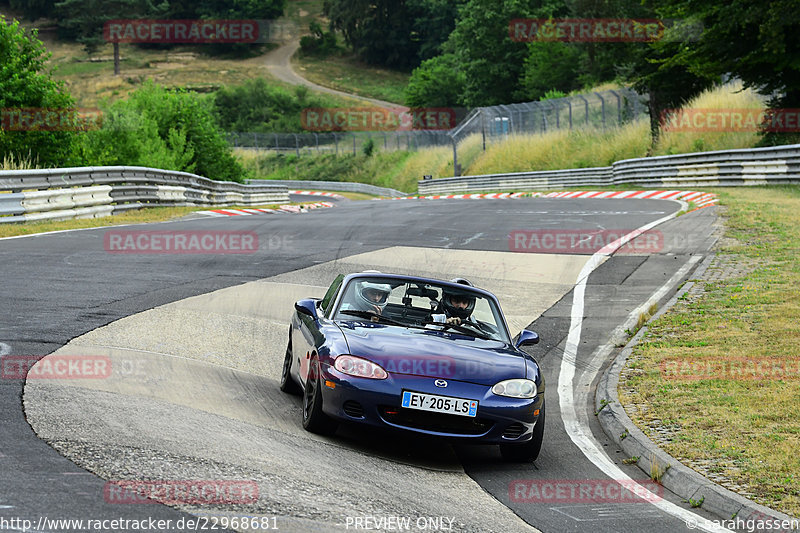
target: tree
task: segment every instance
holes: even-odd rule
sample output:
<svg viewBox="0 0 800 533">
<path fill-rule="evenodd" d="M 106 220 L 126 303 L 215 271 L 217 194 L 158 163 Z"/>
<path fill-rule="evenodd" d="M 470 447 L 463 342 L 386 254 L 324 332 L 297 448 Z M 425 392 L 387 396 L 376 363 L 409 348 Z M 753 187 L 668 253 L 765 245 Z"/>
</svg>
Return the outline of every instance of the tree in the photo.
<svg viewBox="0 0 800 533">
<path fill-rule="evenodd" d="M 421 61 L 437 54 L 455 24 L 458 8 L 465 0 L 325 0 L 324 13 L 330 20 L 331 27 L 341 31 L 346 42 L 360 59 L 368 63 L 403 69 L 408 69 L 419 65 Z"/>
<path fill-rule="evenodd" d="M 165 12 L 166 5 L 162 4 L 159 8 L 155 7 L 152 0 L 64 0 L 55 5 L 57 11 L 60 15 L 60 24 L 59 29 L 61 36 L 73 39 L 82 44 L 88 53 L 94 53 L 104 42 L 103 32 L 105 23 L 111 20 L 151 17 L 157 17 Z M 114 60 L 114 70 L 116 75 L 120 74 L 119 57 L 119 42 L 113 42 Z"/>
<path fill-rule="evenodd" d="M 42 43 L 36 37 L 36 32 L 28 33 L 14 20 L 10 25 L 0 14 L 0 112 L 4 115 L 0 121 L 0 156 L 12 155 L 17 159 L 30 156 L 44 166 L 57 166 L 66 164 L 72 156 L 76 133 L 68 128 L 57 131 L 19 131 L 14 129 L 13 118 L 15 109 L 29 109 L 48 110 L 63 114 L 74 107 L 74 102 L 62 83 L 54 81 L 45 67 L 45 62 L 49 57 Z"/>
<path fill-rule="evenodd" d="M 579 47 L 573 44 L 561 42 L 534 42 L 529 45 L 529 54 L 525 60 L 523 72 L 521 76 L 520 84 L 524 90 L 524 98 L 528 100 L 537 100 L 550 90 L 555 90 L 567 93 L 580 87 L 581 66 L 586 58 L 585 52 Z"/>
<path fill-rule="evenodd" d="M 8 3 L 11 9 L 21 11 L 27 19 L 32 21 L 36 19 L 53 15 L 55 3 L 59 0 L 10 0 Z"/>
<path fill-rule="evenodd" d="M 425 61 L 413 71 L 405 92 L 406 104 L 412 107 L 449 107 L 462 105 L 461 98 L 464 88 L 465 78 L 463 73 L 459 68 L 459 62 L 454 54 L 444 54 Z"/>
<path fill-rule="evenodd" d="M 697 76 L 715 76 L 731 75 L 741 79 L 746 88 L 752 88 L 766 95 L 773 95 L 769 105 L 774 108 L 800 108 L 800 10 L 795 0 L 775 0 L 767 2 L 760 0 L 666 0 L 659 9 L 665 16 L 692 17 L 702 24 L 704 30 L 699 40 L 686 43 L 681 49 L 676 51 L 675 61 Z"/>
<path fill-rule="evenodd" d="M 214 114 L 213 103 L 210 97 L 182 90 L 168 90 L 149 81 L 125 100 L 116 101 L 109 109 L 100 131 L 89 133 L 85 154 L 88 163 L 98 165 L 139 165 L 148 166 L 163 165 L 166 169 L 194 172 L 212 179 L 221 180 L 242 181 L 244 170 L 234 157 Z"/>
<path fill-rule="evenodd" d="M 509 103 L 514 101 L 528 47 L 525 43 L 512 41 L 508 31 L 511 19 L 531 17 L 533 0 L 469 0 L 460 10 L 460 17 L 446 45 L 446 50 L 452 50 L 458 59 L 465 78 L 464 91 L 461 98 L 467 106 L 471 107 Z"/>
</svg>

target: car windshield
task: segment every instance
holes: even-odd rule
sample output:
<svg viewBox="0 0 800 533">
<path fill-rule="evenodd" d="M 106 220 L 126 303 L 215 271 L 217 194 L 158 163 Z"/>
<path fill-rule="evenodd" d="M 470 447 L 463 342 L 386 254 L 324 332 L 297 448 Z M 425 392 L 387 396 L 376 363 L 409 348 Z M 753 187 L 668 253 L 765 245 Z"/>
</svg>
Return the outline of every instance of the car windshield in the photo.
<svg viewBox="0 0 800 533">
<path fill-rule="evenodd" d="M 387 278 L 352 278 L 345 288 L 338 307 L 332 318 L 337 321 L 371 321 L 393 326 L 410 327 L 431 330 L 445 330 L 477 338 L 510 342 L 507 330 L 500 309 L 493 300 L 467 286 L 455 288 L 434 283 Z M 461 319 L 460 324 L 445 324 L 446 318 L 459 315 Z"/>
</svg>

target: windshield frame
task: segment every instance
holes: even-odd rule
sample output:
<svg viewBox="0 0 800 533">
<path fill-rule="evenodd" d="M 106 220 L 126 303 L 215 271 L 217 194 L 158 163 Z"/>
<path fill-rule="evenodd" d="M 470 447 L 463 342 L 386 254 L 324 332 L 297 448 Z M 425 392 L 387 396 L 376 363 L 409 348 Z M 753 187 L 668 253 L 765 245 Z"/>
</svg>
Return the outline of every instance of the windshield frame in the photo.
<svg viewBox="0 0 800 533">
<path fill-rule="evenodd" d="M 492 342 L 500 342 L 511 345 L 511 337 L 504 314 L 497 298 L 490 292 L 479 288 L 431 278 L 369 272 L 371 273 L 356 273 L 346 276 L 339 287 L 338 293 L 328 315 L 329 319 L 335 322 L 344 321 L 348 322 L 367 321 L 368 319 L 351 316 L 342 316 L 340 312 L 345 300 L 345 296 L 349 294 L 354 283 L 364 281 L 371 281 L 377 283 L 383 282 L 392 286 L 392 291 L 405 284 L 407 292 L 409 286 L 420 285 L 430 285 L 439 290 L 439 297 L 443 288 L 451 288 L 458 292 L 470 293 L 478 299 L 486 300 L 495 323 L 485 322 L 497 329 L 497 333 L 487 331 L 483 333 L 490 337 Z M 477 339 L 482 339 L 459 330 L 444 327 L 440 329 L 435 327 L 446 325 L 434 323 L 430 329 L 411 322 L 406 326 L 398 326 L 390 324 L 381 324 L 388 327 L 405 327 L 419 329 L 432 332 L 443 331 L 449 334 L 471 337 Z M 391 315 L 386 317 L 395 321 L 399 319 Z M 420 307 L 412 307 L 416 311 L 421 311 Z"/>
</svg>

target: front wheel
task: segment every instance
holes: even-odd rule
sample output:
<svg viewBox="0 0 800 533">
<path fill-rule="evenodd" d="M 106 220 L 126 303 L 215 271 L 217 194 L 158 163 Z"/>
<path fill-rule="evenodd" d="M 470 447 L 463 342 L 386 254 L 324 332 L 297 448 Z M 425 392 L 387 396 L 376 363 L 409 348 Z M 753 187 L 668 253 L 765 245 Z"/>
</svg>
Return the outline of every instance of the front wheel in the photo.
<svg viewBox="0 0 800 533">
<path fill-rule="evenodd" d="M 325 415 L 322 409 L 322 403 L 323 401 L 320 380 L 319 360 L 312 360 L 312 364 L 305 387 L 303 397 L 303 403 L 302 422 L 304 429 L 310 432 L 325 435 L 333 434 L 336 430 L 338 425 L 336 421 Z"/>
<path fill-rule="evenodd" d="M 294 380 L 291 375 L 291 368 L 293 355 L 292 350 L 291 338 L 290 337 L 286 350 L 282 370 L 280 381 L 280 390 L 289 394 L 298 395 L 302 392 L 298 384 Z"/>
<path fill-rule="evenodd" d="M 537 459 L 542 447 L 545 421 L 545 405 L 543 401 L 540 413 L 533 431 L 532 440 L 519 444 L 500 444 L 500 451 L 504 460 L 508 462 L 531 462 Z"/>
</svg>

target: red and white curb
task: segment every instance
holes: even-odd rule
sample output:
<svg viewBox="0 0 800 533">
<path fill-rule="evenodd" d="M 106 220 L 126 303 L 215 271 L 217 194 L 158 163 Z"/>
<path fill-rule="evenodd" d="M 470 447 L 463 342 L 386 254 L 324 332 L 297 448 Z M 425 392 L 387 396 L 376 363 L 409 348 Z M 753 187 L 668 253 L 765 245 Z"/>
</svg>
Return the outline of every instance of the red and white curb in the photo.
<svg viewBox="0 0 800 533">
<path fill-rule="evenodd" d="M 229 216 L 241 216 L 271 214 L 291 214 L 304 213 L 310 210 L 322 208 L 329 208 L 334 207 L 334 204 L 327 202 L 319 202 L 312 204 L 305 204 L 301 206 L 297 205 L 282 205 L 275 209 L 253 208 L 255 209 L 219 209 L 215 210 L 199 211 L 194 214 L 216 217 Z"/>
<path fill-rule="evenodd" d="M 531 195 L 540 195 L 540 193 L 527 193 L 521 192 L 519 193 L 480 193 L 472 194 L 450 195 L 417 196 L 396 197 L 388 198 L 386 199 L 393 200 L 426 199 L 503 199 L 512 198 L 531 197 Z"/>
<path fill-rule="evenodd" d="M 324 196 L 339 200 L 344 200 L 347 198 L 338 194 L 329 192 L 311 191 L 304 191 L 290 190 L 288 194 L 301 195 L 320 196 Z"/>
<path fill-rule="evenodd" d="M 413 196 L 389 198 L 391 200 L 399 200 L 422 199 L 426 200 L 441 199 L 509 199 L 538 197 L 547 198 L 592 199 L 643 199 L 682 200 L 688 202 L 692 202 L 699 207 L 705 207 L 716 204 L 718 200 L 716 194 L 697 191 L 663 190 L 651 191 L 587 191 L 553 192 L 548 193 L 534 192 L 500 193 L 419 196 Z"/>
</svg>

